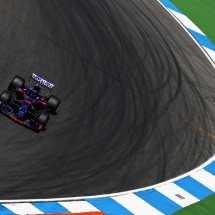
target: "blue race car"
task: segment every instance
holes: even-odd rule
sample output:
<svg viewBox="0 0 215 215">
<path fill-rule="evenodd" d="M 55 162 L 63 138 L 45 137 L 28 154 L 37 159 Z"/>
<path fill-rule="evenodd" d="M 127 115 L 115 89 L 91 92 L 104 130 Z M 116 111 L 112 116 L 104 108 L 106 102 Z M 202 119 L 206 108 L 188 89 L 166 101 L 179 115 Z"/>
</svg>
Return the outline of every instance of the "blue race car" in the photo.
<svg viewBox="0 0 215 215">
<path fill-rule="evenodd" d="M 25 86 L 25 79 L 17 75 L 13 79 L 9 85 L 7 90 L 3 91 L 0 97 L 0 111 L 4 114 L 8 116 L 15 121 L 27 127 L 36 131 L 44 130 L 48 122 L 50 117 L 49 113 L 55 113 L 61 101 L 58 97 L 51 95 L 50 94 L 54 86 L 54 85 L 38 76 L 33 73 L 28 80 L 28 82 Z"/>
</svg>

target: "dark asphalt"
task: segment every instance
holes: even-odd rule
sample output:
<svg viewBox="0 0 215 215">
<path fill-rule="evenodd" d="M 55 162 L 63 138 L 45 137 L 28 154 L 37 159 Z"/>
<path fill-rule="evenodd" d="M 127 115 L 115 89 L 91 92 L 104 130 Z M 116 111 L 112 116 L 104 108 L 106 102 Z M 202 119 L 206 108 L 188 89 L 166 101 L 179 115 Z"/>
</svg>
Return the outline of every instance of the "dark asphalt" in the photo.
<svg viewBox="0 0 215 215">
<path fill-rule="evenodd" d="M 214 93 L 215 73 L 213 68 L 197 46 L 156 0 L 63 0 L 59 1 L 55 0 L 0 0 L 0 91 L 5 90 L 15 74 L 17 74 L 27 79 L 33 72 L 56 85 L 52 93 L 62 99 L 57 115 L 51 117 L 46 131 L 36 134 L 0 114 L 0 199 L 33 199 L 84 196 L 120 192 L 152 185 L 180 175 L 200 165 L 215 153 L 215 140 L 207 132 L 214 135 L 215 103 Z"/>
</svg>

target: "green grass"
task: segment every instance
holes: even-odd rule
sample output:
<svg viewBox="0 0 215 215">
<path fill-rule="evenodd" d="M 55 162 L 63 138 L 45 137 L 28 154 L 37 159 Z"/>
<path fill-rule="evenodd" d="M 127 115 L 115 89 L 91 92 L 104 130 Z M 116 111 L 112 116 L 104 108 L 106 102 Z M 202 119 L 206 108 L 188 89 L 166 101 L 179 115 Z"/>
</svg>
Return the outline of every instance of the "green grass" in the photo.
<svg viewBox="0 0 215 215">
<path fill-rule="evenodd" d="M 215 0 L 170 0 L 174 5 L 186 15 L 189 19 L 193 21 L 204 34 L 206 34 L 213 44 L 215 44 Z"/>
<path fill-rule="evenodd" d="M 174 215 L 214 215 L 215 213 L 215 194 L 212 195 L 199 202 L 189 206 L 174 213 Z"/>
</svg>

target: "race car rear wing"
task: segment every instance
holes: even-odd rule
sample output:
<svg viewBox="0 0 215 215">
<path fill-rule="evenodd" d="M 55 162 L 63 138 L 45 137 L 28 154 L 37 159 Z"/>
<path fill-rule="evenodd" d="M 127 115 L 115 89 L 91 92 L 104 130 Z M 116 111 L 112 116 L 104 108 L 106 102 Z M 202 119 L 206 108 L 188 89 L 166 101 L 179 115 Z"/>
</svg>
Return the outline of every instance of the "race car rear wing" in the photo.
<svg viewBox="0 0 215 215">
<path fill-rule="evenodd" d="M 32 73 L 28 80 L 28 82 L 26 86 L 26 88 L 32 88 L 36 86 L 37 85 L 41 86 L 40 87 L 40 94 L 43 96 L 47 97 L 51 92 L 54 87 L 54 84 L 51 83 L 45 80 L 37 75 L 33 73 Z"/>
<path fill-rule="evenodd" d="M 38 83 L 42 86 L 43 86 L 51 90 L 54 88 L 54 85 L 51 83 L 43 79 L 37 75 L 33 73 L 32 74 L 30 78 L 31 79 L 32 79 Z"/>
</svg>

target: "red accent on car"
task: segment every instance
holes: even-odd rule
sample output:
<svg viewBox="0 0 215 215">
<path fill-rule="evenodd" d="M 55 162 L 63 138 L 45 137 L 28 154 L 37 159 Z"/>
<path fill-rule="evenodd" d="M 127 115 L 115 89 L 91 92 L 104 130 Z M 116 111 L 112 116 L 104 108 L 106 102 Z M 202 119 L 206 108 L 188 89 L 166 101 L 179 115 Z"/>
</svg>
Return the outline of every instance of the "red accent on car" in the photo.
<svg viewBox="0 0 215 215">
<path fill-rule="evenodd" d="M 28 104 L 32 104 L 32 102 L 28 100 L 26 100 L 24 101 Z"/>
<path fill-rule="evenodd" d="M 40 131 L 43 127 L 42 123 L 39 127 L 39 129 Z"/>
<path fill-rule="evenodd" d="M 19 94 L 20 93 L 25 97 L 26 96 L 25 91 L 20 88 L 18 90 Z"/>
<path fill-rule="evenodd" d="M 46 103 L 47 102 L 39 101 L 41 100 L 37 101 L 37 104 L 44 106 Z"/>
<path fill-rule="evenodd" d="M 23 121 L 19 119 L 14 116 L 11 116 L 11 120 L 12 119 L 17 122 L 23 125 L 25 123 Z"/>
</svg>

